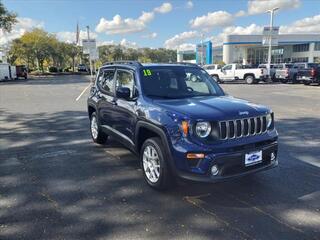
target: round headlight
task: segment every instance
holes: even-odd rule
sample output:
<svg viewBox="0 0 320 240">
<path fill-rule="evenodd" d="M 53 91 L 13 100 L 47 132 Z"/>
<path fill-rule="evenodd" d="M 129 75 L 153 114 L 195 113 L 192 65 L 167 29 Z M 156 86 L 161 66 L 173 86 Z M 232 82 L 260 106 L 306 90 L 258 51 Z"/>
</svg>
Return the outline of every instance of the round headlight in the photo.
<svg viewBox="0 0 320 240">
<path fill-rule="evenodd" d="M 267 128 L 269 129 L 271 126 L 272 122 L 272 118 L 271 114 L 268 114 L 266 117 Z"/>
<path fill-rule="evenodd" d="M 208 122 L 198 122 L 196 125 L 195 131 L 196 131 L 197 136 L 199 136 L 201 138 L 205 138 L 210 134 L 211 130 L 211 124 Z"/>
</svg>

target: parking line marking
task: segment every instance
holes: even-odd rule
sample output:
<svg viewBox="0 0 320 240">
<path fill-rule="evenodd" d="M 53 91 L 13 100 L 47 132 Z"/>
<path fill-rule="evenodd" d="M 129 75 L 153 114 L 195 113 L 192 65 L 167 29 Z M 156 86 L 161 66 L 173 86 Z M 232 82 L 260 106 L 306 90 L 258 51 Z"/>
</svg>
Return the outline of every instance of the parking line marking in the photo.
<svg viewBox="0 0 320 240">
<path fill-rule="evenodd" d="M 75 101 L 78 101 L 81 97 L 91 85 L 91 83 L 88 83 L 90 84 L 86 87 L 85 88 L 76 99 Z"/>
</svg>

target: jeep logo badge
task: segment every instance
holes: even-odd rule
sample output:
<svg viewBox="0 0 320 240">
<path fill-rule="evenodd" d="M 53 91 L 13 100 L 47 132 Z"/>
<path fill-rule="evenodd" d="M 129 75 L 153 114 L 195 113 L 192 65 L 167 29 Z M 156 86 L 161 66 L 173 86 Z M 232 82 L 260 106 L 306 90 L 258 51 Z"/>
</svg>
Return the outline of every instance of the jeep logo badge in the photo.
<svg viewBox="0 0 320 240">
<path fill-rule="evenodd" d="M 239 114 L 240 116 L 245 115 L 249 115 L 249 112 L 247 111 L 239 111 Z"/>
</svg>

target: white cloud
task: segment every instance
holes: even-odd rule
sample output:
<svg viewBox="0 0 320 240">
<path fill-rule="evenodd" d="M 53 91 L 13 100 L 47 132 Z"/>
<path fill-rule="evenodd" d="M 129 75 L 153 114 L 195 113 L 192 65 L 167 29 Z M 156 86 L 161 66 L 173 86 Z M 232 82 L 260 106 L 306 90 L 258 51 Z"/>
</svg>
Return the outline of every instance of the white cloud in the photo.
<svg viewBox="0 0 320 240">
<path fill-rule="evenodd" d="M 145 23 L 152 21 L 154 18 L 154 13 L 152 12 L 142 12 L 142 14 L 139 18 L 139 20 Z"/>
<path fill-rule="evenodd" d="M 76 41 L 76 32 L 66 31 L 61 31 L 56 33 L 57 38 L 61 41 L 69 43 L 72 43 Z M 87 31 L 82 30 L 81 29 L 79 34 L 80 36 L 80 40 L 85 39 L 87 39 Z M 90 38 L 97 38 L 97 34 L 93 32 L 90 32 Z"/>
<path fill-rule="evenodd" d="M 281 26 L 280 29 L 280 33 L 320 33 L 320 15 L 314 15 L 316 16 L 304 18 L 296 21 L 292 24 L 288 26 Z"/>
<path fill-rule="evenodd" d="M 172 6 L 171 3 L 163 3 L 161 6 L 154 8 L 154 12 L 162 13 L 162 14 L 170 12 L 172 10 Z"/>
<path fill-rule="evenodd" d="M 111 41 L 104 41 L 100 42 L 102 41 L 97 41 L 97 46 L 110 45 L 116 45 L 116 42 L 113 40 L 109 40 Z"/>
<path fill-rule="evenodd" d="M 34 28 L 43 28 L 44 26 L 44 22 L 29 18 L 25 18 L 19 17 L 17 19 L 17 23 L 13 26 L 12 30 L 10 33 L 4 32 L 0 29 L 0 44 L 2 45 L 6 44 L 15 39 L 21 37 L 24 33 L 33 29 Z"/>
<path fill-rule="evenodd" d="M 138 48 L 138 44 L 135 42 L 131 42 L 127 40 L 125 38 L 120 41 L 120 45 L 127 48 Z"/>
<path fill-rule="evenodd" d="M 120 15 L 115 15 L 112 20 L 106 20 L 105 18 L 101 18 L 99 24 L 97 25 L 95 30 L 99 33 L 104 32 L 108 34 L 123 34 L 139 32 L 143 31 L 146 27 L 145 22 L 139 18 L 145 18 L 143 13 L 138 19 L 134 19 L 130 18 L 122 19 Z"/>
<path fill-rule="evenodd" d="M 164 46 L 165 48 L 172 49 L 177 49 L 181 44 L 185 43 L 185 41 L 192 39 L 199 38 L 200 36 L 198 32 L 196 31 L 188 31 L 190 32 L 185 32 L 178 34 L 171 38 L 165 41 Z"/>
<path fill-rule="evenodd" d="M 123 18 L 118 14 L 113 17 L 113 19 L 109 20 L 102 17 L 94 30 L 99 33 L 105 32 L 104 33 L 112 35 L 119 34 L 127 34 L 140 32 L 144 31 L 147 27 L 147 23 L 148 23 L 154 19 L 156 11 L 157 13 L 161 13 L 163 14 L 171 11 L 173 6 L 169 3 L 165 3 L 160 6 L 161 7 L 156 7 L 153 11 L 149 12 L 147 12 L 143 11 L 141 15 L 136 19 L 130 18 Z"/>
<path fill-rule="evenodd" d="M 243 10 L 238 11 L 235 15 L 237 17 L 239 17 L 246 16 L 246 12 Z"/>
<path fill-rule="evenodd" d="M 225 28 L 221 33 L 216 36 L 211 37 L 211 41 L 213 42 L 213 45 L 222 45 L 223 42 L 225 37 L 228 35 L 242 35 L 258 34 L 262 34 L 263 28 L 262 26 L 259 26 L 255 24 L 251 24 L 251 25 L 245 27 L 239 26 L 230 26 Z"/>
<path fill-rule="evenodd" d="M 273 8 L 278 7 L 282 10 L 296 8 L 300 7 L 301 3 L 300 0 L 250 0 L 248 3 L 248 14 L 251 15 L 257 14 L 264 13 L 268 10 Z"/>
<path fill-rule="evenodd" d="M 177 49 L 181 51 L 194 50 L 196 49 L 196 44 L 186 43 L 179 45 Z"/>
<path fill-rule="evenodd" d="M 209 30 L 210 28 L 217 27 L 226 26 L 231 24 L 233 20 L 233 18 L 231 14 L 225 11 L 218 11 L 214 12 L 210 12 L 206 15 L 201 16 L 194 19 L 190 20 L 190 24 L 192 28 L 199 28 Z"/>
<path fill-rule="evenodd" d="M 151 33 L 143 35 L 142 34 L 142 38 L 147 38 L 152 39 L 156 38 L 158 34 L 155 32 Z"/>
<path fill-rule="evenodd" d="M 186 6 L 186 8 L 190 9 L 193 8 L 194 5 L 192 1 L 188 0 L 190 1 L 187 1 Z"/>
</svg>

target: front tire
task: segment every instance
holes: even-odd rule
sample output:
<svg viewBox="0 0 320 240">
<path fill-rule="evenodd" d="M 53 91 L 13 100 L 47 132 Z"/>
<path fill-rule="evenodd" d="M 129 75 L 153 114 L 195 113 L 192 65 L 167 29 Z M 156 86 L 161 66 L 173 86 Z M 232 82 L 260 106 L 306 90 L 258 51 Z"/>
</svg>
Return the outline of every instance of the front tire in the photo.
<svg viewBox="0 0 320 240">
<path fill-rule="evenodd" d="M 145 180 L 149 186 L 157 190 L 165 190 L 169 188 L 173 184 L 172 180 L 172 176 L 170 170 L 165 154 L 165 148 L 164 148 L 160 138 L 154 137 L 155 138 L 150 138 L 145 141 L 142 146 L 140 154 L 140 158 L 143 172 Z"/>
<path fill-rule="evenodd" d="M 103 144 L 107 141 L 108 137 L 101 129 L 97 115 L 95 112 L 93 112 L 90 118 L 90 128 L 91 136 L 94 142 L 99 144 Z"/>
</svg>

